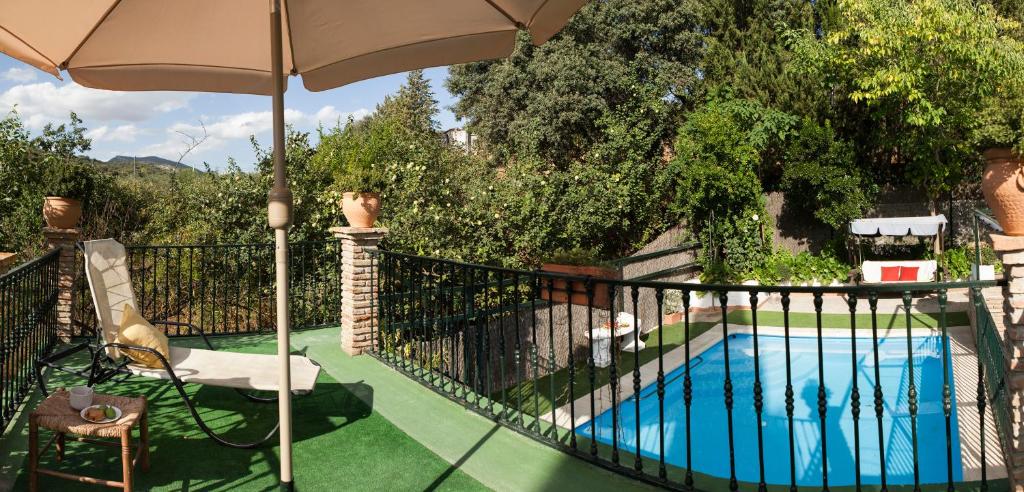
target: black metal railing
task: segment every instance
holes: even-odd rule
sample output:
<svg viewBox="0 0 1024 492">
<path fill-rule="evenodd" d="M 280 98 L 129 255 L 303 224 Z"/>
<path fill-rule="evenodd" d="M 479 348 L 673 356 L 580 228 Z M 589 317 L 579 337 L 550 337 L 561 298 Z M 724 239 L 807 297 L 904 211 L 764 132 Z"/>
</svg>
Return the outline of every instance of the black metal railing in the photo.
<svg viewBox="0 0 1024 492">
<path fill-rule="evenodd" d="M 4 430 L 28 394 L 35 377 L 33 366 L 35 359 L 50 350 L 57 338 L 57 307 L 59 272 L 59 250 L 54 250 L 0 276 L 0 431 Z"/>
<path fill-rule="evenodd" d="M 274 244 L 258 244 L 127 246 L 128 263 L 140 312 L 147 318 L 183 322 L 200 326 L 209 334 L 257 333 L 274 331 L 276 311 L 275 295 Z M 341 243 L 336 240 L 293 242 L 289 248 L 290 285 L 289 290 L 293 329 L 339 325 L 341 309 Z M 79 254 L 74 307 L 78 335 L 90 334 L 95 326 L 95 313 Z M 187 330 L 173 326 L 167 326 L 168 336 L 187 335 Z"/>
<path fill-rule="evenodd" d="M 968 485 L 988 488 L 992 469 L 1003 464 L 985 434 L 993 431 L 989 412 L 992 373 L 982 361 L 993 356 L 992 323 L 978 323 L 979 333 L 971 334 L 966 310 L 979 309 L 967 295 L 995 282 L 917 283 L 815 287 L 711 285 L 582 277 L 539 271 L 524 271 L 381 251 L 375 257 L 374 356 L 438 392 L 515 430 L 599 465 L 664 487 L 692 490 L 782 487 L 916 489 L 931 483 L 950 490 Z M 666 324 L 661 309 L 670 292 L 682 298 L 682 321 Z M 637 306 L 650 296 L 658 306 L 656 319 L 639 319 Z M 972 457 L 981 452 L 980 470 Z"/>
</svg>

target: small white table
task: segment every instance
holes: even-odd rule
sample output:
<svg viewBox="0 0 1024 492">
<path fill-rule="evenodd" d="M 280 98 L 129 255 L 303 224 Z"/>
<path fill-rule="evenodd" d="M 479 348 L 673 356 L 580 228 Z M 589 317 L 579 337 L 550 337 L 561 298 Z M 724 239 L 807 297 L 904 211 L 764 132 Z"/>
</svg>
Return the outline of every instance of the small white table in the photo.
<svg viewBox="0 0 1024 492">
<path fill-rule="evenodd" d="M 616 317 L 613 331 L 610 326 L 594 327 L 592 343 L 593 357 L 595 366 L 603 368 L 609 366 L 611 362 L 611 345 L 612 337 L 621 338 L 633 334 L 634 330 L 641 326 L 641 320 L 637 319 L 634 327 L 634 318 L 632 314 L 620 311 Z M 636 352 L 645 348 L 644 342 L 638 339 L 635 346 L 632 339 L 623 340 L 624 344 L 620 346 L 622 350 Z"/>
</svg>

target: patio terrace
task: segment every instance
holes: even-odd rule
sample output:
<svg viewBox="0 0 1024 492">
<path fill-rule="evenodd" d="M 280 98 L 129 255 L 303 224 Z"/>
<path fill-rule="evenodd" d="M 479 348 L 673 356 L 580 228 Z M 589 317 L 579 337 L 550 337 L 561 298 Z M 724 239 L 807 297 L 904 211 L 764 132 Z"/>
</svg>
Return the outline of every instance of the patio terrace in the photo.
<svg viewBox="0 0 1024 492">
<path fill-rule="evenodd" d="M 891 338 L 951 335 L 954 401 L 963 480 L 955 479 L 957 489 L 979 488 L 982 469 L 990 491 L 1007 486 L 1000 448 L 1006 405 L 991 316 L 983 308 L 969 320 L 976 307 L 966 295 L 971 284 L 919 284 L 911 295 L 902 287 L 882 293 L 861 287 L 718 287 L 736 298 L 728 307 L 690 311 L 687 322 L 667 323 L 641 306 L 670 290 L 709 289 L 702 285 L 631 281 L 606 284 L 620 303 L 602 308 L 548 300 L 559 277 L 383 252 L 366 266 L 379 296 L 368 296 L 367 338 L 372 356 L 349 357 L 340 348 L 339 325 L 349 293 L 340 288 L 339 272 L 345 268 L 337 241 L 299 244 L 293 257 L 292 313 L 300 330 L 293 334 L 291 347 L 324 367 L 315 393 L 294 399 L 296 475 L 299 486 L 312 489 L 481 490 L 644 490 L 656 485 L 686 490 L 687 475 L 676 454 L 636 454 L 604 442 L 593 442 L 587 432 L 568 430 L 654 386 L 662 369 L 669 373 L 685 364 L 688 344 L 696 357 L 727 330 L 730 335 L 749 333 L 759 324 L 763 334 L 779 336 L 787 325 L 794 335 L 813 339 L 819 326 L 824 338 L 850 339 L 852 321 L 869 348 L 873 326 Z M 134 289 L 148 318 L 196 322 L 216 334 L 215 343 L 226 350 L 273 353 L 272 306 L 268 305 L 269 250 L 262 245 L 129 247 L 128 253 Z M 219 447 L 197 428 L 171 386 L 161 381 L 132 379 L 122 384 L 104 383 L 99 392 L 146 396 L 151 402 L 153 469 L 136 474 L 140 490 L 263 490 L 276 487 L 277 453 L 272 446 L 243 451 Z M 0 441 L 0 488 L 25 489 L 26 417 L 7 408 L 28 394 L 28 409 L 40 400 L 27 368 L 33 356 L 50 350 L 57 333 L 57 256 L 52 253 L 0 280 L 0 292 L 15 304 L 0 310 L 12 324 L 6 343 L 23 358 L 10 359 L 21 369 L 5 372 L 4 419 L 8 432 Z M 188 385 L 204 419 L 231 440 L 260 437 L 277 419 L 276 405 L 251 404 L 229 390 Z M 588 339 L 590 318 L 596 328 L 613 312 L 622 309 L 644 317 L 646 348 L 634 354 L 621 348 L 632 335 L 611 346 L 615 356 L 610 367 L 595 367 Z M 67 465 L 92 475 L 116 475 L 119 465 L 117 454 L 70 445 Z M 730 490 L 728 479 L 696 469 L 693 490 Z M 91 322 L 88 290 L 78 284 L 76 325 L 84 336 Z M 870 387 L 861 386 L 862 425 L 874 425 Z M 704 401 L 722 398 L 722 380 L 715 376 L 703 381 L 713 388 Z M 725 453 L 714 444 L 693 439 L 694 452 Z M 734 395 L 742 399 L 757 391 L 747 382 L 734 386 Z M 735 450 L 744 460 L 763 452 L 749 443 Z M 989 404 L 983 423 L 976 416 L 980 390 Z M 765 394 L 781 392 L 789 376 L 765 385 Z M 51 376 L 50 388 L 82 383 L 60 376 Z M 741 422 L 752 422 L 751 404 L 736 407 Z M 171 328 L 172 344 L 198 343 Z M 946 471 L 946 460 L 931 459 L 919 466 Z M 919 389 L 935 392 L 942 380 L 918 381 Z M 908 388 L 887 388 L 887 397 L 906 398 Z M 654 400 L 659 405 L 680 407 L 679 396 Z M 980 361 L 986 365 L 986 388 L 978 390 Z M 657 407 L 643 424 L 657 433 Z M 878 461 L 878 447 L 864 448 L 865 459 Z M 572 279 L 563 289 L 577 288 L 593 279 Z M 44 489 L 68 486 L 43 477 Z M 805 467 L 812 477 L 821 472 L 820 462 Z M 942 403 L 932 401 L 924 412 L 933 416 Z M 747 476 L 737 489 L 757 489 Z M 850 362 L 829 371 L 848 374 Z M 851 306 L 851 296 L 859 296 L 860 307 Z M 906 354 L 888 360 L 906 363 Z M 987 441 L 987 457 L 977 447 Z M 41 464 L 53 467 L 52 454 Z M 909 460 L 892 465 L 905 470 Z M 758 433 L 747 429 L 741 440 Z"/>
<path fill-rule="evenodd" d="M 314 394 L 294 398 L 295 472 L 297 482 L 304 490 L 650 490 L 649 486 L 591 465 L 500 426 L 436 394 L 369 357 L 348 357 L 337 348 L 338 328 L 332 327 L 294 333 L 293 349 L 318 361 L 324 368 Z M 136 378 L 120 384 L 110 382 L 98 387 L 96 391 L 126 395 L 144 395 L 149 399 L 152 465 L 148 472 L 137 472 L 137 490 L 272 490 L 278 485 L 276 445 L 247 450 L 223 448 L 207 438 L 196 426 L 171 386 L 164 381 Z M 277 417 L 276 404 L 264 406 L 247 402 L 230 390 L 189 385 L 205 420 L 219 432 L 242 439 L 251 438 L 272 427 Z M 0 489 L 27 490 L 24 462 L 27 454 L 27 415 L 23 411 L 0 441 Z M 57 465 L 52 451 L 41 460 L 44 467 L 65 467 L 96 476 L 119 476 L 119 455 L 111 450 L 69 441 L 66 462 Z M 218 348 L 255 353 L 274 353 L 275 341 L 273 335 L 240 335 L 215 338 Z M 42 490 L 96 490 L 95 486 L 82 485 L 44 476 L 39 479 Z M 49 379 L 51 387 L 81 383 L 69 377 L 55 376 Z M 176 338 L 171 344 L 199 344 L 196 338 Z M 39 392 L 34 390 L 29 406 L 39 401 Z"/>
</svg>

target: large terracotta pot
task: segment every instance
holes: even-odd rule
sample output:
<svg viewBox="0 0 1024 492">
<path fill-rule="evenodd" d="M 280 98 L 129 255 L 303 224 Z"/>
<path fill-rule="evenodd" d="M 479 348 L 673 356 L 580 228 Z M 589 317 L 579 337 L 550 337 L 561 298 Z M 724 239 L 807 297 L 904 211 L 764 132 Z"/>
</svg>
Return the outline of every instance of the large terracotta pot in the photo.
<svg viewBox="0 0 1024 492">
<path fill-rule="evenodd" d="M 540 298 L 556 303 L 569 303 L 582 306 L 588 306 L 588 299 L 585 280 L 568 280 L 555 278 L 545 278 L 541 280 Z M 596 266 L 581 266 L 547 263 L 542 265 L 541 271 L 551 272 L 583 277 L 592 277 L 596 279 L 621 279 L 619 270 Z M 608 283 L 594 281 L 593 307 L 606 310 L 611 308 Z M 552 284 L 552 296 L 548 295 L 548 284 Z"/>
<path fill-rule="evenodd" d="M 1007 235 L 1024 235 L 1024 171 L 1020 155 L 1007 148 L 988 149 L 984 154 L 987 163 L 983 174 L 982 189 L 987 203 Z"/>
<path fill-rule="evenodd" d="M 46 223 L 49 227 L 63 229 L 70 229 L 76 226 L 82 214 L 82 203 L 78 200 L 60 197 L 44 197 L 43 214 Z"/>
<path fill-rule="evenodd" d="M 347 192 L 343 194 L 342 203 L 342 210 L 351 227 L 372 228 L 380 212 L 380 197 L 379 193 L 357 193 Z"/>
</svg>

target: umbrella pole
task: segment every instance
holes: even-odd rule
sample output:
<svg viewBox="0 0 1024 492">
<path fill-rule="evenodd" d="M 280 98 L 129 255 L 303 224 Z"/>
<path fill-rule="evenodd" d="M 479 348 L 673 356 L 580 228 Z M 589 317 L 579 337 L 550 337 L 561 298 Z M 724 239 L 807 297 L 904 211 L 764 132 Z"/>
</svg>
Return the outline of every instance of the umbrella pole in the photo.
<svg viewBox="0 0 1024 492">
<path fill-rule="evenodd" d="M 292 194 L 287 184 L 285 163 L 284 90 L 280 0 L 271 0 L 271 54 L 273 91 L 272 95 L 273 117 L 273 185 L 268 196 L 268 217 L 270 227 L 274 229 L 275 237 L 276 304 L 277 342 L 279 365 L 280 476 L 281 490 L 293 490 L 294 486 L 292 475 L 292 426 L 290 380 L 290 352 L 289 337 L 290 323 L 288 295 L 288 231 L 292 218 Z"/>
</svg>

